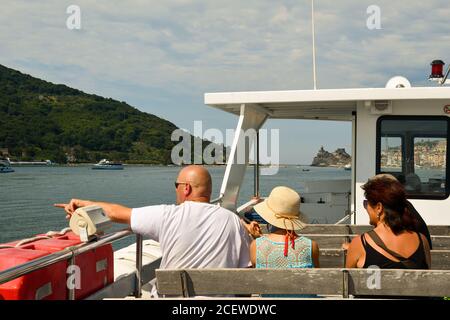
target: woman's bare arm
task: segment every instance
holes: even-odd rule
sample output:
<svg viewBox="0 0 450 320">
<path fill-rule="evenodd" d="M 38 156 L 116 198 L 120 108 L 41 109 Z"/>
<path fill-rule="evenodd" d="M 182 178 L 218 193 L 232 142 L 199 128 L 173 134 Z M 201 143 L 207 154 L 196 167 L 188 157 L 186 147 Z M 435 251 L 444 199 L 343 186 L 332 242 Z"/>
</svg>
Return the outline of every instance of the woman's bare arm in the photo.
<svg viewBox="0 0 450 320">
<path fill-rule="evenodd" d="M 250 257 L 253 268 L 257 267 L 256 266 L 256 242 L 257 241 L 253 240 L 250 245 Z"/>
<path fill-rule="evenodd" d="M 318 245 L 316 241 L 312 241 L 312 257 L 313 263 L 315 268 L 320 268 L 319 257 L 320 253 Z"/>
<path fill-rule="evenodd" d="M 423 246 L 424 248 L 426 261 L 429 268 L 430 269 L 432 269 L 431 264 L 431 254 L 429 245 L 428 240 L 423 234 L 419 234 L 422 240 Z"/>
<path fill-rule="evenodd" d="M 345 267 L 348 268 L 357 268 L 357 264 L 362 254 L 362 250 L 363 250 L 362 246 L 361 237 L 360 238 L 359 236 L 354 238 L 348 246 L 346 258 L 346 263 Z"/>
</svg>

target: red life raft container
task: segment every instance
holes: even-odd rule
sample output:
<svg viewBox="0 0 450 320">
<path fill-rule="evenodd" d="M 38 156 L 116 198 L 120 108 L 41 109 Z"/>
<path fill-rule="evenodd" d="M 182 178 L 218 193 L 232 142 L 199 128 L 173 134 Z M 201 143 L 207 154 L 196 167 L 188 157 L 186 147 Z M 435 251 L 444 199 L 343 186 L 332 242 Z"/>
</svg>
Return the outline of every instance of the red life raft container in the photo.
<svg viewBox="0 0 450 320">
<path fill-rule="evenodd" d="M 67 288 L 68 276 L 80 278 L 72 283 L 80 286 L 75 286 L 75 299 L 82 299 L 88 296 L 109 284 L 113 282 L 114 278 L 113 261 L 113 252 L 111 244 L 107 244 L 83 253 L 75 257 L 75 265 L 79 267 L 73 276 L 67 273 L 69 262 L 63 261 L 23 276 L 10 282 L 0 285 L 0 299 L 12 299 L 16 300 L 41 298 L 42 299 L 55 299 L 62 300 L 68 298 L 69 289 Z M 5 249 L 0 249 L 0 271 L 13 267 L 18 265 L 67 248 L 81 243 L 80 238 L 71 231 L 63 235 L 58 235 L 48 239 L 40 239 L 22 245 L 17 248 Z M 41 289 L 37 294 L 36 291 L 41 284 L 46 284 L 48 293 L 48 287 L 52 285 L 52 291 L 56 293 L 43 296 L 45 288 Z M 18 241 L 7 244 L 14 246 Z M 61 292 L 61 286 L 65 289 Z M 46 236 L 44 235 L 38 235 L 37 237 Z M 53 290 L 53 286 L 58 289 Z"/>
<path fill-rule="evenodd" d="M 43 299 L 50 300 L 61 300 L 66 298 L 67 294 L 66 283 L 65 285 L 66 272 L 65 268 L 66 262 L 63 261 L 33 272 L 0 285 L 0 300 L 39 300 Z M 48 255 L 48 252 L 44 251 L 18 248 L 8 248 L 4 249 L 0 249 L 0 272 L 16 266 Z"/>
</svg>

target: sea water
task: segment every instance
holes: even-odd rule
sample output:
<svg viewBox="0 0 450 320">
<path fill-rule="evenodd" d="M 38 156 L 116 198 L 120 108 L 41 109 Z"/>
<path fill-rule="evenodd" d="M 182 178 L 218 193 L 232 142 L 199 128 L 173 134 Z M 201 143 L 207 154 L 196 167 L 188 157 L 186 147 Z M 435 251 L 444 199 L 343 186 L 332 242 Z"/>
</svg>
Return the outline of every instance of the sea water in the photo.
<svg viewBox="0 0 450 320">
<path fill-rule="evenodd" d="M 15 166 L 15 173 L 0 174 L 0 243 L 25 238 L 52 230 L 57 231 L 69 226 L 63 209 L 53 207 L 53 203 L 68 203 L 73 198 L 93 200 L 118 203 L 130 207 L 139 207 L 160 204 L 173 204 L 175 200 L 175 190 L 174 183 L 180 168 L 175 166 L 125 166 L 125 170 L 92 170 L 90 165 L 78 166 L 51 166 L 25 167 Z M 261 196 L 267 196 L 274 187 L 281 185 L 290 187 L 301 193 L 304 188 L 304 181 L 339 179 L 350 179 L 350 171 L 338 168 L 322 168 L 292 165 L 279 167 L 277 175 L 260 176 L 260 192 Z M 252 197 L 254 190 L 253 167 L 248 167 L 237 204 L 245 203 Z M 213 198 L 218 197 L 225 170 L 225 166 L 208 166 L 213 182 Z M 119 247 L 133 242 L 133 238 L 119 242 Z M 125 225 L 116 225 L 115 229 L 125 228 Z"/>
</svg>

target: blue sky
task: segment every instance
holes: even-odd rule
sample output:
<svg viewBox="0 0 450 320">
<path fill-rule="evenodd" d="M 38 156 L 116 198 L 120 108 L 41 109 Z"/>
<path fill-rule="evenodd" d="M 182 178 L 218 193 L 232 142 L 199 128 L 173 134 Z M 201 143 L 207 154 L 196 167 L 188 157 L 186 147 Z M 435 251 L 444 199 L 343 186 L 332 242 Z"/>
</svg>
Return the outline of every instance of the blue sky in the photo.
<svg viewBox="0 0 450 320">
<path fill-rule="evenodd" d="M 201 1 L 179 0 L 153 1 L 135 0 L 131 1 L 43 0 L 39 1 L 3 0 L 0 15 L 0 63 L 7 66 L 55 83 L 60 83 L 92 93 L 126 102 L 143 111 L 154 114 L 192 131 L 194 120 L 203 120 L 203 128 L 218 128 L 224 132 L 228 128 L 235 128 L 237 118 L 203 105 L 204 92 L 267 90 L 312 89 L 310 0 L 278 1 L 263 0 L 235 1 Z M 406 76 L 414 86 L 428 86 L 429 64 L 434 59 L 448 60 L 450 48 L 450 5 L 448 0 L 410 1 L 361 0 L 350 1 L 315 0 L 318 88 L 383 87 L 389 78 L 396 75 Z M 349 123 L 307 121 L 278 121 L 268 122 L 268 127 L 280 129 L 281 150 L 279 159 L 283 163 L 309 163 L 322 144 L 330 152 L 341 146 L 350 149 L 351 128 Z M 66 27 L 67 7 L 74 4 L 81 8 L 81 30 L 70 30 Z M 370 5 L 377 5 L 381 11 L 381 29 L 369 30 L 365 24 L 369 16 L 366 11 Z"/>
</svg>

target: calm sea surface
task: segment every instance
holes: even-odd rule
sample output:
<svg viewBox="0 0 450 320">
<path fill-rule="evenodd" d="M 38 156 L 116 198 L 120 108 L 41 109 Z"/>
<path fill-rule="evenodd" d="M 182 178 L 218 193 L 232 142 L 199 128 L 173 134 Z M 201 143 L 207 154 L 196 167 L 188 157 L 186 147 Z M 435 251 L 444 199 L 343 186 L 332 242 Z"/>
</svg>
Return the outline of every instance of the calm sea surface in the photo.
<svg viewBox="0 0 450 320">
<path fill-rule="evenodd" d="M 32 236 L 52 230 L 60 230 L 68 226 L 63 209 L 53 207 L 53 203 L 66 203 L 72 198 L 78 198 L 119 203 L 131 207 L 138 207 L 157 204 L 170 204 L 175 202 L 174 183 L 180 167 L 150 166 L 126 166 L 124 170 L 115 171 L 92 170 L 90 166 L 50 166 L 48 167 L 14 167 L 15 173 L 0 174 L 0 243 Z M 276 175 L 260 177 L 260 191 L 262 195 L 267 195 L 273 187 L 280 185 L 288 186 L 302 193 L 304 181 L 350 178 L 350 171 L 334 168 L 320 168 L 301 166 L 280 167 Z M 239 200 L 239 205 L 245 202 L 253 195 L 253 167 L 248 167 Z M 208 167 L 213 179 L 213 198 L 217 197 L 226 167 Z M 132 238 L 118 243 L 115 247 L 131 243 Z M 302 171 L 305 167 L 311 171 Z M 118 225 L 116 229 L 125 227 Z"/>
</svg>

